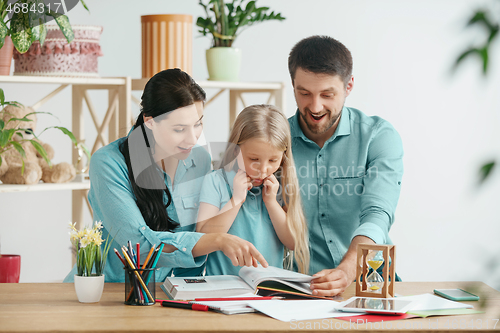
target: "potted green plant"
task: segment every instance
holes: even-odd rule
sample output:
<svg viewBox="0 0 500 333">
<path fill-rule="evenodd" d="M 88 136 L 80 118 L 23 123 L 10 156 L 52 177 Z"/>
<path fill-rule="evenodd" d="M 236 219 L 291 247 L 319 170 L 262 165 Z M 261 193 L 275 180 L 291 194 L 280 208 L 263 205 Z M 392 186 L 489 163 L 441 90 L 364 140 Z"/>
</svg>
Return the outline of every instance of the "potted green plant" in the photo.
<svg viewBox="0 0 500 333">
<path fill-rule="evenodd" d="M 113 240 L 110 241 L 108 236 L 105 241 L 102 238 L 102 222 L 95 221 L 92 227 L 86 227 L 82 230 L 76 229 L 76 223 L 69 223 L 70 230 L 70 239 L 75 247 L 76 253 L 76 261 L 77 273 L 74 277 L 74 284 L 78 299 L 81 303 L 92 303 L 99 302 L 102 294 L 105 279 L 104 270 L 111 244 Z M 104 243 L 103 248 L 100 247 Z"/>
<path fill-rule="evenodd" d="M 15 116 L 7 110 L 7 107 L 24 108 L 20 102 L 6 101 L 3 89 L 0 88 L 0 176 L 4 175 L 9 167 L 4 159 L 7 155 L 11 155 L 10 151 L 15 150 L 21 156 L 21 176 L 25 171 L 26 152 L 31 146 L 34 147 L 39 156 L 43 158 L 51 168 L 52 164 L 45 148 L 41 143 L 33 131 L 27 129 L 22 125 L 33 121 L 33 116 L 37 114 L 51 114 L 47 112 L 31 112 L 25 115 L 21 118 Z M 71 131 L 64 127 L 58 126 L 52 126 L 44 129 L 42 132 L 51 128 L 57 128 L 70 138 L 76 148 L 80 147 L 76 139 Z M 85 148 L 85 153 L 90 156 L 89 152 Z M 15 125 L 17 122 L 19 125 Z"/>
<path fill-rule="evenodd" d="M 8 75 L 10 71 L 10 61 L 12 58 L 13 46 L 21 53 L 25 53 L 35 41 L 39 41 L 42 46 L 44 43 L 47 32 L 46 23 L 51 20 L 54 19 L 69 43 L 74 39 L 74 35 L 69 20 L 67 16 L 57 12 L 56 7 L 45 4 L 43 0 L 20 0 L 14 1 L 0 0 L 0 52 L 5 55 L 0 55 L 0 59 L 3 59 L 4 64 L 0 63 L 0 75 Z M 88 9 L 83 0 L 79 0 L 87 11 Z"/>
<path fill-rule="evenodd" d="M 196 24 L 200 29 L 199 32 L 205 36 L 211 34 L 213 38 L 212 46 L 206 53 L 208 72 L 209 70 L 209 80 L 230 81 L 238 81 L 239 71 L 241 60 L 241 50 L 236 48 L 232 47 L 233 43 L 238 35 L 243 31 L 243 27 L 248 27 L 254 24 L 270 20 L 277 20 L 281 21 L 285 19 L 281 14 L 273 11 L 269 12 L 269 7 L 257 7 L 256 1 L 236 0 L 226 3 L 222 0 L 210 0 L 206 4 L 203 0 L 199 0 L 199 3 L 203 8 L 207 17 L 198 17 Z"/>
</svg>

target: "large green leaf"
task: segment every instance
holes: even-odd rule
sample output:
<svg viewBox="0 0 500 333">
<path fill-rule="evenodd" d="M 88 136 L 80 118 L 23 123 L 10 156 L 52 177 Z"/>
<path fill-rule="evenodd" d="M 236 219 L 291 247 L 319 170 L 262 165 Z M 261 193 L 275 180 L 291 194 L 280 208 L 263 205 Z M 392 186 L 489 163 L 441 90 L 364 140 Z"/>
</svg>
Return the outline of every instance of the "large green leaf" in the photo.
<svg viewBox="0 0 500 333">
<path fill-rule="evenodd" d="M 0 17 L 0 48 L 2 48 L 5 42 L 5 39 L 8 34 L 8 29 L 4 22 L 3 22 Z"/>
<path fill-rule="evenodd" d="M 76 146 L 78 143 L 76 139 L 71 131 L 64 127 L 56 126 L 53 127 L 56 128 L 60 130 L 71 139 L 71 140 Z"/>
<path fill-rule="evenodd" d="M 3 106 L 5 101 L 5 95 L 3 89 L 0 88 L 0 106 Z"/>
<path fill-rule="evenodd" d="M 24 13 L 21 11 L 18 13 L 14 13 L 11 20 L 10 24 L 10 28 L 12 40 L 15 47 L 20 53 L 24 53 L 28 50 L 32 43 L 32 33 L 31 28 L 29 22 L 29 17 L 28 13 Z"/>
<path fill-rule="evenodd" d="M 15 130 L 11 129 L 7 130 L 4 130 L 0 131 L 0 148 L 5 148 L 11 139 L 13 134 L 14 134 Z"/>
<path fill-rule="evenodd" d="M 87 11 L 90 12 L 85 2 L 83 1 L 85 0 L 80 0 L 80 2 Z"/>
<path fill-rule="evenodd" d="M 47 153 L 44 148 L 38 141 L 34 140 L 29 140 L 31 143 L 42 157 L 48 164 L 50 166 L 51 166 L 51 162 L 48 157 Z"/>
<path fill-rule="evenodd" d="M 34 42 L 36 40 L 38 40 L 41 46 L 44 44 L 47 33 L 47 30 L 44 24 L 42 19 L 38 19 L 40 20 L 40 24 L 32 28 L 33 38 Z"/>
<path fill-rule="evenodd" d="M 34 121 L 31 119 L 27 118 L 28 115 L 24 116 L 26 117 L 21 118 L 14 118 L 14 117 L 9 119 L 7 123 L 7 124 L 11 122 L 12 121 L 29 122 Z"/>
<path fill-rule="evenodd" d="M 16 141 L 12 141 L 11 143 L 14 148 L 20 153 L 23 159 L 26 158 L 26 154 L 24 149 L 20 143 Z"/>
<path fill-rule="evenodd" d="M 492 161 L 482 166 L 480 170 L 480 181 L 481 183 L 485 181 L 490 175 L 495 166 L 496 162 L 494 161 Z"/>
<path fill-rule="evenodd" d="M 60 29 L 63 34 L 68 42 L 68 44 L 72 42 L 74 38 L 74 34 L 67 16 L 62 14 L 47 10 L 46 15 L 54 17 L 54 18 Z"/>
<path fill-rule="evenodd" d="M 4 129 L 5 123 L 1 118 L 0 120 L 0 131 L 2 131 Z"/>
<path fill-rule="evenodd" d="M 43 20 L 45 13 L 44 6 L 45 6 L 42 0 L 26 0 L 26 4 L 28 5 L 29 11 L 28 9 L 29 24 L 32 30 L 32 42 L 40 39 L 40 30 L 39 26 L 44 24 Z"/>
</svg>

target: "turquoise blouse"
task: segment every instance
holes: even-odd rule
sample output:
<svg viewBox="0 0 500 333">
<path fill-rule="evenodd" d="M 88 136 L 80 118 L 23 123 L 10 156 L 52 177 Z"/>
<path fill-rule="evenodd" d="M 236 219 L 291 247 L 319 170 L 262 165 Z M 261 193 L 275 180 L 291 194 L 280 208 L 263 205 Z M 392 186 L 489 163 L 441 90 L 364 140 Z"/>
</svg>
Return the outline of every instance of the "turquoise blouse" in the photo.
<svg viewBox="0 0 500 333">
<path fill-rule="evenodd" d="M 284 247 L 277 235 L 275 231 L 265 205 L 262 199 L 262 187 L 255 187 L 247 192 L 247 197 L 240 209 L 228 233 L 234 235 L 251 242 L 264 257 L 271 266 L 283 268 Z M 219 169 L 205 176 L 200 196 L 200 202 L 204 202 L 212 205 L 220 209 L 230 200 L 233 186 L 233 180 L 236 174 L 235 171 L 226 172 L 227 183 L 224 177 L 222 169 Z M 233 266 L 232 261 L 219 250 L 208 255 L 206 275 L 237 275 L 241 267 L 237 266 Z"/>
<path fill-rule="evenodd" d="M 106 282 L 124 282 L 124 274 L 123 265 L 114 252 L 113 247 L 118 250 L 130 240 L 134 245 L 139 242 L 141 250 L 141 255 L 143 259 L 154 244 L 158 246 L 161 242 L 175 246 L 178 250 L 171 253 L 162 253 L 157 265 L 156 281 L 162 282 L 175 269 L 200 267 L 205 263 L 206 256 L 193 258 L 192 249 L 203 234 L 194 232 L 199 204 L 199 195 L 204 176 L 211 170 L 211 159 L 207 151 L 201 146 L 195 146 L 187 159 L 179 161 L 175 176 L 173 191 L 171 179 L 165 173 L 166 183 L 172 196 L 172 202 L 167 209 L 170 217 L 175 221 L 180 223 L 180 227 L 172 232 L 161 232 L 152 230 L 147 226 L 135 200 L 135 196 L 130 183 L 127 165 L 119 147 L 126 138 L 121 138 L 98 150 L 92 156 L 90 166 L 90 178 L 91 186 L 88 197 L 94 216 L 94 221 L 103 221 L 103 240 L 110 235 L 110 239 L 114 238 L 108 257 L 104 273 Z M 76 265 L 63 281 L 71 282 L 76 271 Z M 164 202 L 167 203 L 167 197 L 164 193 Z M 200 270 L 192 274 L 199 274 Z M 178 275 L 182 275 L 182 269 Z"/>
</svg>

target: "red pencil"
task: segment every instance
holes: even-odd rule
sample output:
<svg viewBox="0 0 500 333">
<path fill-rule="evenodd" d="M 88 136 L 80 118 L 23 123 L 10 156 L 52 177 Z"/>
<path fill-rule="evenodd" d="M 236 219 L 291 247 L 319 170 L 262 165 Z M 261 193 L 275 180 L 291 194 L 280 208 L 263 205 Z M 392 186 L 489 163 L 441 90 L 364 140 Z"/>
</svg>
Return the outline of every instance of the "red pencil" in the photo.
<svg viewBox="0 0 500 333">
<path fill-rule="evenodd" d="M 136 243 L 137 257 L 137 267 L 140 268 L 140 244 L 138 243 Z"/>
<path fill-rule="evenodd" d="M 120 260 L 123 264 L 125 266 L 127 266 L 127 264 L 122 256 L 121 256 L 116 248 L 114 248 L 114 250 L 116 254 Z"/>
<path fill-rule="evenodd" d="M 217 298 L 195 298 L 195 301 L 240 301 L 259 300 L 276 300 L 283 299 L 283 297 L 275 296 L 264 296 L 262 297 L 237 297 Z"/>
</svg>

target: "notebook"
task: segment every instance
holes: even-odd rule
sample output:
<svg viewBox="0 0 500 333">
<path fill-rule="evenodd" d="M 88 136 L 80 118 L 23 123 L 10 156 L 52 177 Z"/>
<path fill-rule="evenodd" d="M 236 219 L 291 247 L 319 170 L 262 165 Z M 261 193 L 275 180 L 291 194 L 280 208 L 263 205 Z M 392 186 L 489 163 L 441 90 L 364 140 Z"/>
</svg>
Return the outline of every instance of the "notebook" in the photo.
<svg viewBox="0 0 500 333">
<path fill-rule="evenodd" d="M 270 266 L 266 268 L 260 267 L 243 267 L 240 269 L 239 276 L 225 275 L 209 276 L 187 277 L 168 277 L 161 286 L 162 289 L 170 299 L 179 300 L 191 300 L 196 298 L 236 296 L 248 293 L 256 293 L 260 294 L 264 290 L 270 291 L 282 295 L 294 295 L 302 297 L 307 297 L 318 298 L 311 294 L 310 286 L 311 276 L 275 267 Z"/>
<path fill-rule="evenodd" d="M 248 302 L 244 301 L 196 301 L 188 303 L 207 305 L 211 309 L 228 315 L 246 313 L 256 312 L 256 310 L 248 305 Z M 245 293 L 247 294 L 237 295 L 239 297 L 252 297 L 256 296 L 252 293 Z"/>
</svg>

